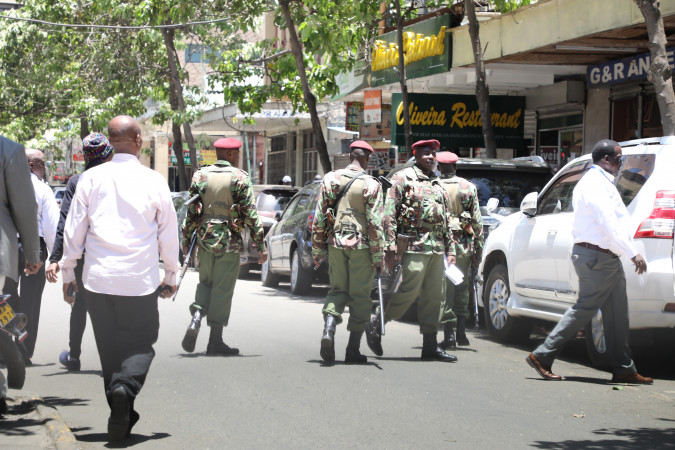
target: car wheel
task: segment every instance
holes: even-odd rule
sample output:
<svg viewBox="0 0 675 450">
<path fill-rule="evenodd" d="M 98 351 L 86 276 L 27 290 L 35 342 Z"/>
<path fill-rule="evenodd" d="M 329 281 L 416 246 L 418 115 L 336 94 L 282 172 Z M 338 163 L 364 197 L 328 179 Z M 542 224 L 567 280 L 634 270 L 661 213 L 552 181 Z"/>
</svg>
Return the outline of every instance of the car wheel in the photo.
<svg viewBox="0 0 675 450">
<path fill-rule="evenodd" d="M 266 262 L 261 265 L 261 277 L 262 285 L 266 287 L 276 287 L 279 282 L 278 276 L 270 271 L 269 266 L 269 258 Z"/>
<path fill-rule="evenodd" d="M 241 279 L 246 279 L 249 275 L 251 265 L 249 264 L 244 264 L 239 266 L 238 278 Z"/>
<path fill-rule="evenodd" d="M 602 370 L 610 369 L 606 343 L 604 335 L 604 330 L 601 310 L 599 311 L 585 327 L 585 339 L 587 352 L 592 365 L 596 368 Z"/>
<path fill-rule="evenodd" d="M 485 285 L 484 298 L 484 313 L 486 326 L 491 337 L 501 342 L 522 342 L 528 339 L 533 325 L 532 320 L 525 318 L 517 318 L 509 316 L 506 308 L 510 295 L 510 289 L 508 279 L 507 269 L 505 265 L 499 264 L 492 269 Z"/>
<path fill-rule="evenodd" d="M 297 295 L 301 295 L 307 292 L 311 287 L 313 274 L 309 271 L 303 268 L 300 259 L 299 251 L 296 248 L 291 255 L 291 274 L 290 276 L 291 292 Z"/>
</svg>

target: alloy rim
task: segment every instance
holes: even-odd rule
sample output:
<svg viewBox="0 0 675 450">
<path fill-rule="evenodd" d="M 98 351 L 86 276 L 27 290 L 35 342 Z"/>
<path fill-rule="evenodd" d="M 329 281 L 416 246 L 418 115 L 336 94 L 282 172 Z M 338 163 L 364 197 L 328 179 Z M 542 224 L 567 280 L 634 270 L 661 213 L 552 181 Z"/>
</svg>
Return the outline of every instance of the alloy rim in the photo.
<svg viewBox="0 0 675 450">
<path fill-rule="evenodd" d="M 508 316 L 506 306 L 509 296 L 508 288 L 503 280 L 499 279 L 493 283 L 490 291 L 489 304 L 489 311 L 492 324 L 496 330 L 501 330 L 504 326 Z"/>
</svg>

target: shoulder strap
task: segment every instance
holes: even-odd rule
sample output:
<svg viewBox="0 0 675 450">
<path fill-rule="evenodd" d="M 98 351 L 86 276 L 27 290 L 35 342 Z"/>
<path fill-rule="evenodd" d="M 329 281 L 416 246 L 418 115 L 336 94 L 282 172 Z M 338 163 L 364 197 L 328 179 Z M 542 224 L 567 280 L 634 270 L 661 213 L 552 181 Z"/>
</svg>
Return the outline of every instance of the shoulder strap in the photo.
<svg viewBox="0 0 675 450">
<path fill-rule="evenodd" d="M 335 202 L 333 206 L 333 210 L 337 212 L 339 204 L 344 195 L 355 180 L 360 177 L 366 175 L 366 173 L 362 172 L 352 178 L 340 191 L 336 197 Z"/>
</svg>

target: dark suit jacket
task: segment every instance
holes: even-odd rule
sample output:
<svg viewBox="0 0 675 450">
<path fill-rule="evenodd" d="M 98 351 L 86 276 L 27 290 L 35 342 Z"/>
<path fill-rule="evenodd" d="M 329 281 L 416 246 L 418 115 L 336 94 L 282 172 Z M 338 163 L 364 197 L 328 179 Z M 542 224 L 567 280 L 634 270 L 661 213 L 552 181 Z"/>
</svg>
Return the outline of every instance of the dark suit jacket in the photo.
<svg viewBox="0 0 675 450">
<path fill-rule="evenodd" d="M 28 262 L 34 264 L 40 261 L 40 248 L 37 218 L 37 205 L 29 167 L 23 146 L 0 135 L 0 276 L 6 276 L 18 282 L 18 250 L 17 231 L 21 240 L 24 253 Z"/>
</svg>

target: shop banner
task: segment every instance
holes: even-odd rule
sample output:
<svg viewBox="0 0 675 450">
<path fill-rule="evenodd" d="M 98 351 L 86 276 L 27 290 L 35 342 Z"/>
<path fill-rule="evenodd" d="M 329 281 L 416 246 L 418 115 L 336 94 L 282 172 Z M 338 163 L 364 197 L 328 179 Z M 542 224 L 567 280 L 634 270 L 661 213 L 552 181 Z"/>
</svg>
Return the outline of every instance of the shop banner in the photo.
<svg viewBox="0 0 675 450">
<path fill-rule="evenodd" d="M 485 147 L 482 129 L 482 121 L 475 95 L 426 94 L 409 94 L 409 108 L 412 131 L 414 141 L 430 139 L 437 139 L 443 147 Z M 491 119 L 498 148 L 522 148 L 524 144 L 523 136 L 524 126 L 523 118 L 525 106 L 525 96 L 490 96 Z M 401 93 L 393 93 L 392 98 L 392 144 L 405 146 L 403 105 Z"/>
<path fill-rule="evenodd" d="M 380 123 L 382 119 L 382 90 L 374 90 L 372 91 L 364 91 L 364 124 L 373 124 Z"/>
<path fill-rule="evenodd" d="M 450 15 L 443 15 L 405 27 L 403 31 L 403 39 L 406 79 L 412 79 L 450 71 L 452 39 L 450 33 L 445 33 L 450 27 Z M 370 87 L 375 87 L 389 84 L 400 81 L 397 69 L 399 56 L 397 40 L 397 32 L 393 31 L 379 36 L 373 47 L 372 55 Z"/>
<path fill-rule="evenodd" d="M 589 87 L 618 84 L 632 80 L 647 79 L 651 63 L 651 53 L 644 53 L 632 57 L 608 62 L 603 64 L 588 66 L 587 71 L 587 83 Z M 675 69 L 675 47 L 666 48 L 667 59 L 671 69 Z"/>
</svg>

